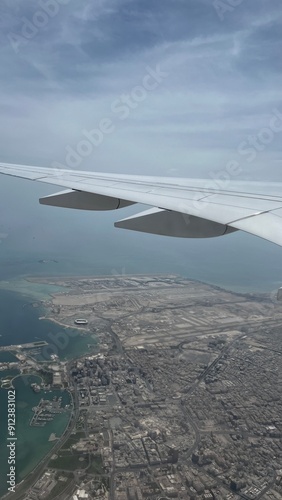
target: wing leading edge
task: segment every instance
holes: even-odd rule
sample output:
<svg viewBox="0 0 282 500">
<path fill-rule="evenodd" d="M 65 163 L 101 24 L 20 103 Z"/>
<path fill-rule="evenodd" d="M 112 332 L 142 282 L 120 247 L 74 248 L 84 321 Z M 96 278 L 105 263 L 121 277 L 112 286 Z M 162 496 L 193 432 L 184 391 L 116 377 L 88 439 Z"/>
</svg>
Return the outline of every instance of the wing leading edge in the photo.
<svg viewBox="0 0 282 500">
<path fill-rule="evenodd" d="M 208 237 L 224 235 L 237 230 L 242 230 L 268 240 L 282 246 L 282 183 L 278 183 L 210 180 L 113 174 L 95 173 L 88 171 L 77 171 L 0 163 L 0 173 L 8 175 L 63 187 L 67 190 L 39 199 L 42 204 L 87 210 L 115 210 L 138 202 L 155 208 L 137 215 L 117 222 L 114 226 L 133 230 L 179 237 Z"/>
</svg>

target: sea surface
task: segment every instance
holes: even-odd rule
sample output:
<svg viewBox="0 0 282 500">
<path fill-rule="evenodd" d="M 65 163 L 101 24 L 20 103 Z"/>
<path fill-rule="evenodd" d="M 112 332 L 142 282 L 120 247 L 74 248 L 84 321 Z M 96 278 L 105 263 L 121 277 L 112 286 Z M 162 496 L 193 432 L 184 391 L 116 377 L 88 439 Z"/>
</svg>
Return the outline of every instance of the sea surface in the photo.
<svg viewBox="0 0 282 500">
<path fill-rule="evenodd" d="M 38 197 L 54 192 L 54 188 L 26 183 L 4 177 L 0 200 L 0 346 L 48 339 L 57 335 L 70 335 L 66 347 L 57 351 L 61 359 L 70 359 L 87 351 L 90 344 L 96 345 L 96 338 L 84 338 L 75 330 L 70 332 L 55 323 L 39 320 L 43 309 L 33 306 L 33 302 L 43 300 L 51 293 L 60 290 L 43 284 L 31 284 L 25 279 L 30 276 L 83 276 L 145 274 L 175 274 L 241 292 L 268 292 L 275 293 L 282 284 L 282 248 L 247 234 L 238 232 L 219 238 L 199 240 L 168 238 L 115 229 L 113 225 L 115 221 L 139 211 L 135 206 L 112 213 L 98 213 L 75 211 L 42 206 L 38 204 Z M 67 424 L 65 416 L 53 422 L 48 429 L 30 428 L 28 424 L 31 414 L 31 409 L 41 395 L 35 395 L 21 377 L 15 380 L 17 394 L 18 432 L 19 436 L 17 466 L 18 479 L 23 478 L 52 446 L 48 440 L 51 432 L 61 433 Z M 5 402 L 7 394 L 5 389 L 0 389 L 1 414 L 0 419 L 0 446 L 5 449 L 6 439 Z M 12 361 L 11 354 L 0 354 L 0 361 Z M 5 469 L 3 459 L 4 455 L 1 450 L 0 476 Z M 1 476 L 0 496 L 4 493 L 5 482 Z"/>
<path fill-rule="evenodd" d="M 19 482 L 40 462 L 55 444 L 48 439 L 53 431 L 58 438 L 64 431 L 70 418 L 70 410 L 66 410 L 66 412 L 56 415 L 53 421 L 48 423 L 43 427 L 32 427 L 28 424 L 33 414 L 32 408 L 37 405 L 42 397 L 45 399 L 53 399 L 54 396 L 62 396 L 62 405 L 70 404 L 70 395 L 65 391 L 52 391 L 45 393 L 34 393 L 29 384 L 33 382 L 40 382 L 40 378 L 35 377 L 28 377 L 28 385 L 25 381 L 25 377 L 19 377 L 14 380 L 14 385 L 16 392 L 16 466 L 17 482 Z M 1 420 L 0 433 L 0 473 L 1 477 L 0 486 L 0 496 L 4 495 L 7 491 L 6 475 L 8 471 L 7 424 L 7 390 L 0 389 Z"/>
<path fill-rule="evenodd" d="M 16 292 L 16 281 L 14 281 L 14 291 L 0 289 L 0 346 L 19 344 L 35 341 L 46 340 L 52 348 L 42 352 L 44 360 L 49 359 L 51 354 L 57 354 L 61 360 L 67 360 L 97 349 L 97 339 L 92 335 L 83 336 L 79 330 L 65 328 L 55 323 L 39 319 L 43 312 L 42 307 L 34 307 L 37 291 L 33 284 L 26 282 L 25 294 L 23 294 L 23 281 L 19 280 L 19 285 L 20 292 Z M 69 411 L 56 416 L 52 422 L 48 422 L 44 428 L 30 427 L 29 422 L 33 414 L 32 408 L 37 405 L 41 398 L 48 399 L 61 395 L 66 405 L 70 402 L 69 394 L 65 391 L 51 391 L 46 393 L 42 392 L 35 394 L 29 385 L 34 381 L 41 382 L 38 377 L 31 376 L 27 377 L 19 376 L 19 371 L 15 369 L 7 369 L 0 372 L 0 378 L 5 379 L 14 377 L 13 382 L 16 392 L 16 434 L 17 438 L 16 459 L 17 482 L 21 481 L 40 461 L 55 444 L 49 441 L 50 434 L 55 433 L 57 437 L 63 433 L 67 425 L 70 415 Z M 0 388 L 0 497 L 7 492 L 6 475 L 8 470 L 7 457 L 7 389 Z M 15 356 L 9 352 L 0 352 L 0 362 L 16 362 Z M 40 298 L 47 297 L 52 288 L 46 286 L 45 295 L 41 289 Z"/>
<path fill-rule="evenodd" d="M 0 215 L 0 281 L 8 281 L 29 275 L 89 275 L 155 273 L 173 273 L 240 291 L 272 291 L 282 285 L 282 248 L 256 237 L 239 231 L 219 238 L 201 239 L 183 239 L 157 236 L 114 228 L 114 222 L 141 211 L 147 207 L 134 205 L 125 209 L 107 212 L 93 212 L 63 209 L 38 204 L 38 197 L 52 193 L 57 188 L 3 176 L 1 180 Z"/>
<path fill-rule="evenodd" d="M 105 233 L 97 231 L 94 224 L 94 215 L 92 215 L 93 220 L 84 228 L 75 225 L 70 219 L 68 223 L 72 229 L 65 234 L 52 234 L 49 239 L 35 243 L 23 240 L 21 244 L 7 239 L 0 241 L 0 288 L 10 286 L 21 277 L 32 276 L 84 276 L 169 273 L 175 274 L 217 285 L 236 291 L 257 292 L 272 291 L 282 285 L 282 248 L 256 237 L 240 232 L 213 239 L 181 239 L 142 234 L 117 229 L 113 231 L 112 226 L 115 219 L 104 221 L 109 230 Z M 44 298 L 47 287 L 38 285 L 38 298 Z M 90 219 L 87 213 L 85 219 Z"/>
</svg>

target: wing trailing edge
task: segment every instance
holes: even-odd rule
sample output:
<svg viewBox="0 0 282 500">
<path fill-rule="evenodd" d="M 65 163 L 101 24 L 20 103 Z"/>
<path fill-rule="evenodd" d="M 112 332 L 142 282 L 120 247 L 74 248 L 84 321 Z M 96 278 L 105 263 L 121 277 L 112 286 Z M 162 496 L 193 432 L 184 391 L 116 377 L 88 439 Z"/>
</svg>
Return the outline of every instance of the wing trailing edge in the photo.
<svg viewBox="0 0 282 500">
<path fill-rule="evenodd" d="M 39 199 L 40 204 L 45 205 L 66 208 L 85 210 L 103 211 L 120 209 L 134 204 L 133 202 L 118 198 L 81 191 L 71 190 L 66 190 L 58 193 L 46 196 Z"/>
<path fill-rule="evenodd" d="M 159 177 L 69 170 L 23 165 L 0 163 L 0 173 L 12 176 L 57 186 L 67 190 L 41 199 L 40 204 L 85 210 L 113 210 L 138 203 L 153 207 L 160 207 L 117 222 L 116 227 L 157 234 L 180 237 L 201 238 L 224 235 L 236 230 L 242 230 L 282 246 L 282 182 L 239 181 L 231 179 L 227 181 L 206 179 Z"/>
<path fill-rule="evenodd" d="M 238 229 L 206 219 L 178 212 L 157 208 L 153 208 L 116 222 L 114 227 L 153 234 L 156 234 L 166 236 L 186 238 L 207 238 L 221 236 L 235 231 Z"/>
</svg>

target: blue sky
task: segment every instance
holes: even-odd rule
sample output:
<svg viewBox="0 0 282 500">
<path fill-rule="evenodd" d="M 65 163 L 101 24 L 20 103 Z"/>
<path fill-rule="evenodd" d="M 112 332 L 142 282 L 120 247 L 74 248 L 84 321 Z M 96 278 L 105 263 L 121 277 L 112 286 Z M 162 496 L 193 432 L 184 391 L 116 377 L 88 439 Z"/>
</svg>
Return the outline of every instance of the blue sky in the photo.
<svg viewBox="0 0 282 500">
<path fill-rule="evenodd" d="M 78 169 L 95 171 L 212 178 L 225 176 L 229 162 L 238 164 L 236 179 L 281 180 L 282 93 L 281 86 L 281 0 L 94 0 L 11 0 L 2 0 L 0 8 L 0 127 L 1 161 L 44 166 L 68 165 L 68 153 L 73 150 Z M 51 187 L 0 177 L 0 268 L 21 261 L 22 256 L 28 256 L 36 262 L 38 257 L 51 256 L 71 262 L 70 272 L 75 273 L 75 258 L 95 264 L 102 254 L 110 272 L 117 267 L 132 273 L 131 259 L 135 258 L 135 269 L 147 269 L 142 261 L 153 259 L 158 270 L 178 272 L 204 279 L 206 269 L 213 270 L 214 281 L 220 272 L 219 281 L 227 283 L 240 282 L 240 271 L 249 285 L 264 281 L 269 273 L 271 283 L 280 277 L 281 249 L 256 238 L 239 233 L 222 238 L 203 241 L 177 240 L 114 230 L 112 222 L 138 210 L 134 206 L 120 213 L 97 214 L 60 210 L 38 205 L 38 197 L 54 191 Z M 97 141 L 86 154 L 80 155 L 87 133 Z M 36 273 L 32 266 L 25 270 L 29 273 Z"/>
</svg>

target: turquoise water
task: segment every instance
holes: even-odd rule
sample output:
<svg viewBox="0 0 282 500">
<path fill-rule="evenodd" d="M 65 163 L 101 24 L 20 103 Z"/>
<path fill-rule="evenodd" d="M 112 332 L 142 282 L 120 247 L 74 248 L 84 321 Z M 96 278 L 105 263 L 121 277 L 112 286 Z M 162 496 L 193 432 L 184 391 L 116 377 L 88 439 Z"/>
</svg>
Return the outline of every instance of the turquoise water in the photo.
<svg viewBox="0 0 282 500">
<path fill-rule="evenodd" d="M 6 369 L 8 370 L 1 371 L 0 374 L 0 390 L 3 389 L 10 389 L 12 384 L 10 383 L 16 381 L 16 377 L 20 376 L 20 371 L 16 369 Z M 2 415 L 1 417 L 1 425 L 2 423 Z"/>
<path fill-rule="evenodd" d="M 16 362 L 18 361 L 16 357 L 12 353 L 8 352 L 0 352 L 0 363 L 5 362 Z"/>
<path fill-rule="evenodd" d="M 53 399 L 54 396 L 62 396 L 62 405 L 70 404 L 70 395 L 65 391 L 54 391 L 46 393 L 41 392 L 37 394 L 33 392 L 29 385 L 26 384 L 23 377 L 19 377 L 14 381 L 14 385 L 16 392 L 16 435 L 17 439 L 16 448 L 16 460 L 17 482 L 21 481 L 37 464 L 53 446 L 54 442 L 47 441 L 53 431 L 58 437 L 63 433 L 69 420 L 70 414 L 69 410 L 64 413 L 56 415 L 53 421 L 48 423 L 43 427 L 29 427 L 29 421 L 33 414 L 32 407 L 36 406 L 42 397 L 45 399 Z M 7 492 L 6 478 L 7 468 L 7 390 L 1 388 L 0 393 L 1 416 L 0 437 L 0 472 L 1 477 L 0 486 L 0 494 L 1 496 Z M 38 377 L 29 377 L 28 383 L 38 382 Z"/>
<path fill-rule="evenodd" d="M 19 370 L 15 369 L 8 369 L 6 370 L 1 370 L 0 373 L 0 379 L 4 379 L 17 376 L 20 372 Z"/>
<path fill-rule="evenodd" d="M 6 235 L 0 242 L 0 345 L 16 344 L 47 339 L 54 349 L 43 354 L 46 360 L 54 351 L 63 359 L 69 359 L 87 352 L 90 343 L 97 348 L 95 339 L 83 336 L 76 330 L 69 330 L 51 322 L 38 320 L 43 310 L 33 307 L 33 302 L 43 299 L 57 289 L 43 285 L 31 285 L 23 279 L 27 276 L 83 276 L 168 273 L 202 281 L 237 291 L 275 291 L 282 283 L 282 249 L 260 239 L 241 233 L 235 233 L 222 238 L 196 240 L 167 238 L 114 229 L 114 221 L 137 212 L 138 208 L 132 207 L 117 213 L 96 213 L 57 209 L 38 205 L 38 197 L 48 193 L 47 188 L 32 186 L 31 191 L 24 191 L 22 182 L 5 178 L 0 203 L 0 233 Z M 55 431 L 58 435 L 66 428 L 67 415 L 59 415 L 55 421 L 44 428 L 30 428 L 28 424 L 31 414 L 31 409 L 39 400 L 42 395 L 34 394 L 19 376 L 15 381 L 17 392 L 18 437 L 17 462 L 18 480 L 24 477 L 48 451 L 52 445 L 48 440 L 50 433 Z M 7 390 L 0 389 L 1 418 L 0 425 L 0 496 L 5 492 L 4 474 L 6 465 L 6 414 Z M 11 193 L 17 193 L 21 203 L 20 211 L 11 200 Z M 0 353 L 0 361 L 13 361 L 8 353 Z M 61 340 L 64 347 L 58 347 Z"/>
<path fill-rule="evenodd" d="M 87 351 L 87 344 L 96 345 L 96 340 L 90 336 L 86 336 L 81 334 L 80 330 L 65 328 L 53 322 L 39 319 L 43 312 L 42 308 L 33 307 L 33 298 L 5 290 L 0 290 L 0 331 L 1 335 L 0 340 L 0 345 L 14 345 L 43 340 L 47 341 L 51 347 L 42 348 L 43 354 L 43 359 L 50 359 L 50 354 L 56 354 L 62 359 L 70 359 L 75 356 L 81 355 Z M 0 353 L 5 358 L 9 353 Z"/>
<path fill-rule="evenodd" d="M 0 290 L 0 316 L 1 320 L 0 325 L 0 345 L 20 344 L 40 340 L 45 340 L 48 334 L 57 332 L 58 328 L 56 325 L 50 322 L 39 320 L 40 314 L 40 310 L 32 306 L 32 300 L 14 292 Z"/>
<path fill-rule="evenodd" d="M 246 292 L 257 292 L 272 291 L 282 285 L 282 248 L 247 234 L 234 233 L 225 237 L 200 240 L 183 240 L 138 234 L 138 233 L 118 231 L 112 238 L 108 236 L 89 242 L 90 236 L 83 237 L 81 228 L 75 241 L 66 238 L 66 247 L 62 249 L 62 239 L 57 239 L 58 244 L 54 249 L 54 255 L 58 260 L 58 264 L 53 263 L 39 264 L 37 260 L 40 255 L 33 250 L 19 253 L 14 250 L 8 252 L 8 248 L 4 248 L 4 242 L 0 246 L 0 280 L 7 281 L 11 284 L 11 280 L 17 279 L 21 276 L 89 276 L 129 274 L 155 274 L 162 273 L 174 274 L 224 287 L 232 290 Z"/>
<path fill-rule="evenodd" d="M 23 182 L 8 178 L 0 179 L 5 183 L 6 187 L 0 200 L 0 223 L 1 233 L 7 235 L 0 243 L 0 280 L 10 281 L 20 276 L 89 275 L 155 273 L 173 273 L 233 289 L 245 291 L 271 291 L 282 284 L 282 249 L 275 245 L 245 233 L 237 232 L 220 238 L 202 239 L 183 239 L 155 236 L 131 231 L 119 230 L 113 227 L 114 221 L 137 212 L 141 207 L 131 207 L 120 211 L 100 213 L 59 209 L 38 205 L 38 197 L 53 189 L 36 184 L 25 183 L 23 190 Z M 10 200 L 11 194 L 16 192 L 21 200 L 21 211 L 15 209 Z"/>
<path fill-rule="evenodd" d="M 90 344 L 97 349 L 97 340 L 89 335 L 82 335 L 80 330 L 64 328 L 55 323 L 38 319 L 43 312 L 40 307 L 33 307 L 34 298 L 32 294 L 24 295 L 9 291 L 0 290 L 0 316 L 1 320 L 0 329 L 1 334 L 0 345 L 15 344 L 20 344 L 33 341 L 46 340 L 49 344 L 49 348 L 42 347 L 41 359 L 45 360 L 50 358 L 50 354 L 55 353 L 62 359 L 71 359 L 90 351 L 87 346 Z M 51 432 L 55 432 L 57 436 L 61 435 L 66 427 L 70 414 L 63 414 L 57 415 L 53 422 L 47 423 L 44 428 L 29 427 L 29 421 L 32 415 L 31 409 L 38 403 L 43 393 L 35 394 L 30 387 L 31 381 L 39 378 L 29 377 L 26 384 L 27 377 L 18 376 L 14 381 L 17 397 L 17 481 L 19 481 L 29 473 L 51 448 L 54 443 L 48 441 Z M 7 492 L 5 476 L 7 469 L 7 389 L 0 389 L 1 424 L 0 429 L 0 496 Z M 0 357 L 1 362 L 15 361 L 15 357 L 10 352 L 1 352 Z M 12 375 L 19 375 L 19 370 L 12 370 L 0 371 L 0 378 L 5 378 Z M 56 394 L 61 394 L 60 391 L 44 394 L 44 398 L 51 398 Z M 69 402 L 68 393 L 64 392 L 65 402 Z"/>
<path fill-rule="evenodd" d="M 58 325 L 56 333 L 48 333 L 47 337 L 44 337 L 49 344 L 41 348 L 41 352 L 33 357 L 39 361 L 44 361 L 51 359 L 51 355 L 55 354 L 62 360 L 69 360 L 82 355 L 93 350 L 97 349 L 97 340 L 94 336 L 87 334 L 88 335 L 83 334 L 77 329 L 64 328 L 59 326 Z"/>
<path fill-rule="evenodd" d="M 9 281 L 20 276 L 33 275 L 90 275 L 150 273 L 173 273 L 233 289 L 245 291 L 270 291 L 282 285 L 282 248 L 263 240 L 244 233 L 238 232 L 220 238 L 202 239 L 182 239 L 156 236 L 114 228 L 114 222 L 143 210 L 143 206 L 133 206 L 117 211 L 100 213 L 75 210 L 68 210 L 38 205 L 38 197 L 54 192 L 55 188 L 8 177 L 1 177 L 0 218 L 0 234 L 4 235 L 0 240 L 0 279 Z"/>
</svg>

